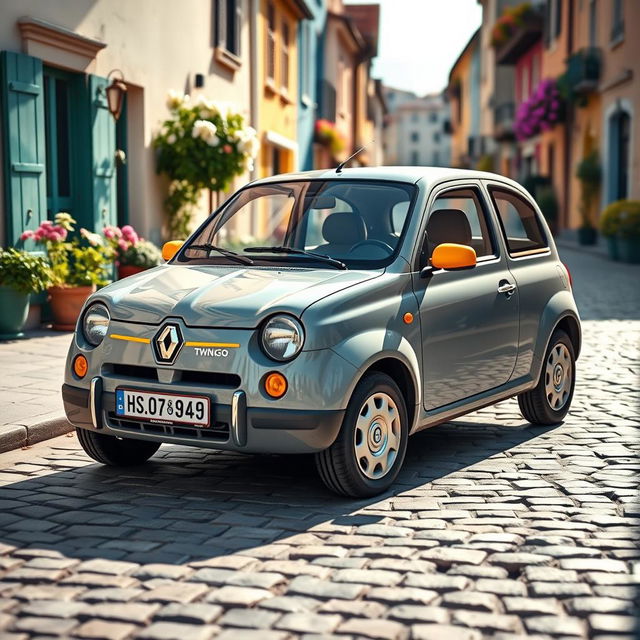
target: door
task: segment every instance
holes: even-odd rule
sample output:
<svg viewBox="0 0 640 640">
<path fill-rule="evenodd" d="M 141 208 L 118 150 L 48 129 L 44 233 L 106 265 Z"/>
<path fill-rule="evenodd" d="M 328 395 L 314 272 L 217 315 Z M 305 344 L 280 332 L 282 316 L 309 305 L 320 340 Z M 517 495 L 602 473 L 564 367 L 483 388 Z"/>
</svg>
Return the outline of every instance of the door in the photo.
<svg viewBox="0 0 640 640">
<path fill-rule="evenodd" d="M 447 242 L 469 245 L 476 250 L 477 265 L 469 269 L 452 271 L 436 270 L 425 278 L 415 274 L 414 285 L 419 300 L 423 355 L 423 393 L 425 408 L 431 411 L 505 384 L 509 381 L 516 362 L 519 330 L 518 293 L 506 264 L 506 259 L 497 242 L 496 227 L 479 185 L 474 182 L 441 190 L 431 205 L 427 220 L 423 258 L 426 263 L 436 245 Z"/>
</svg>

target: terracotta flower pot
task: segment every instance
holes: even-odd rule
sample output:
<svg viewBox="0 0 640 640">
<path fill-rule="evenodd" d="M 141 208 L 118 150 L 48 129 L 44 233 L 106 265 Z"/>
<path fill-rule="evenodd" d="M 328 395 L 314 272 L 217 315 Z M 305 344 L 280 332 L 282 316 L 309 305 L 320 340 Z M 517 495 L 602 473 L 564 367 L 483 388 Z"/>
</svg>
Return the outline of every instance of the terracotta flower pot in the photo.
<svg viewBox="0 0 640 640">
<path fill-rule="evenodd" d="M 89 296 L 96 291 L 96 285 L 90 286 L 68 287 L 52 287 L 48 290 L 51 296 L 50 301 L 53 317 L 53 329 L 61 331 L 74 331 L 76 322 L 84 303 Z"/>
<path fill-rule="evenodd" d="M 148 268 L 139 266 L 127 265 L 118 265 L 118 279 L 122 279 L 131 276 L 146 270 Z"/>
<path fill-rule="evenodd" d="M 28 315 L 30 294 L 26 293 L 21 293 L 10 287 L 4 286 L 0 286 L 0 339 L 5 340 L 23 337 L 22 331 Z"/>
</svg>

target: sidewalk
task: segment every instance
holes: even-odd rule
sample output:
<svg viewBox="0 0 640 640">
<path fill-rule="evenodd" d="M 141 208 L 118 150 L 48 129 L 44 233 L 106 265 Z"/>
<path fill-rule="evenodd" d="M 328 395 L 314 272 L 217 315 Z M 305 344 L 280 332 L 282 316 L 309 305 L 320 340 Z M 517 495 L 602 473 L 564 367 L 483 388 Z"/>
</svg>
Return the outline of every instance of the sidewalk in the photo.
<svg viewBox="0 0 640 640">
<path fill-rule="evenodd" d="M 581 245 L 578 242 L 576 230 L 564 230 L 554 237 L 555 242 L 561 253 L 563 249 L 574 249 L 597 257 L 609 259 L 606 246 L 605 246 L 603 238 L 599 235 L 596 244 L 591 246 Z"/>
<path fill-rule="evenodd" d="M 0 342 L 0 453 L 38 442 L 70 431 L 72 427 L 64 417 L 61 392 L 66 355 L 72 334 L 49 331 L 36 331 L 28 333 L 29 339 Z"/>
</svg>

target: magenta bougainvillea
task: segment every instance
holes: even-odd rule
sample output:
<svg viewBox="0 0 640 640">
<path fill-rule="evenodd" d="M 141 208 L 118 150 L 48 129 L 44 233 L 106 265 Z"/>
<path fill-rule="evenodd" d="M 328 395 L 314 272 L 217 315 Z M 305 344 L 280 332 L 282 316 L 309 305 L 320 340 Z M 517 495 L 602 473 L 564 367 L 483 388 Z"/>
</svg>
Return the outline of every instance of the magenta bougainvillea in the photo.
<svg viewBox="0 0 640 640">
<path fill-rule="evenodd" d="M 562 119 L 563 103 L 555 79 L 547 79 L 540 82 L 530 97 L 519 105 L 516 113 L 515 128 L 516 137 L 520 140 L 524 140 L 536 135 L 542 131 L 549 130 Z"/>
</svg>

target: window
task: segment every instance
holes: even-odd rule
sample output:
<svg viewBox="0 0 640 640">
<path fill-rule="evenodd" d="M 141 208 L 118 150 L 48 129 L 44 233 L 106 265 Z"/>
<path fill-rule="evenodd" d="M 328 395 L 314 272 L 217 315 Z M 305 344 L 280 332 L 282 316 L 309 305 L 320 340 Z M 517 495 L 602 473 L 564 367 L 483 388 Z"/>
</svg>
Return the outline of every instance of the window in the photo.
<svg viewBox="0 0 640 640">
<path fill-rule="evenodd" d="M 419 155 L 418 151 L 412 151 L 411 154 L 411 160 L 410 164 L 414 166 L 420 165 L 419 164 Z"/>
<path fill-rule="evenodd" d="M 491 188 L 490 193 L 500 218 L 505 236 L 509 253 L 513 258 L 531 252 L 538 252 L 546 249 L 548 245 L 536 212 L 532 206 L 524 198 L 509 190 L 497 188 Z"/>
<path fill-rule="evenodd" d="M 438 116 L 437 112 L 431 112 L 429 115 L 429 121 L 433 123 L 437 122 Z"/>
<path fill-rule="evenodd" d="M 312 53 L 312 44 L 313 30 L 311 21 L 306 20 L 301 23 L 302 43 L 302 67 L 300 76 L 301 82 L 301 93 L 303 97 L 310 98 L 311 92 L 311 83 L 313 58 Z"/>
<path fill-rule="evenodd" d="M 433 166 L 440 166 L 440 162 L 439 153 L 438 151 L 434 151 L 433 154 L 432 159 L 433 157 Z"/>
<path fill-rule="evenodd" d="M 596 0 L 590 0 L 589 5 L 589 45 L 594 48 L 597 44 L 597 28 L 596 24 L 597 16 L 597 4 Z"/>
<path fill-rule="evenodd" d="M 281 88 L 286 92 L 288 91 L 290 78 L 290 26 L 285 20 L 282 24 L 282 51 L 281 53 L 282 57 L 281 61 L 282 65 L 281 76 Z"/>
<path fill-rule="evenodd" d="M 545 8 L 544 33 L 544 38 L 547 48 L 559 36 L 562 30 L 562 8 L 563 0 L 547 0 Z"/>
<path fill-rule="evenodd" d="M 241 0 L 216 0 L 214 4 L 216 12 L 216 38 L 215 45 L 237 56 L 240 56 L 240 33 L 242 21 L 241 12 Z"/>
<path fill-rule="evenodd" d="M 419 142 L 419 133 L 415 131 L 411 133 L 411 141 L 416 143 Z"/>
<path fill-rule="evenodd" d="M 487 222 L 485 212 L 478 193 L 473 187 L 449 191 L 437 197 L 431 211 L 430 216 L 437 210 L 454 209 L 463 211 L 467 218 L 471 231 L 471 240 L 470 244 L 475 250 L 478 257 L 494 255 L 493 243 Z M 428 238 L 430 253 L 440 242 L 459 242 L 460 238 L 452 237 L 450 241 L 443 238 Z"/>
<path fill-rule="evenodd" d="M 434 132 L 433 137 L 433 142 L 437 144 L 440 142 L 440 133 L 438 132 Z"/>
<path fill-rule="evenodd" d="M 275 30 L 275 10 L 274 5 L 270 3 L 267 7 L 267 24 L 266 45 L 267 49 L 266 54 L 266 73 L 267 81 L 273 83 L 275 82 L 275 57 L 276 53 Z"/>
<path fill-rule="evenodd" d="M 419 118 L 418 113 L 414 112 L 413 111 L 411 118 L 411 120 L 413 123 L 417 123 Z"/>
<path fill-rule="evenodd" d="M 611 37 L 611 41 L 615 43 L 623 39 L 624 35 L 624 23 L 623 0 L 612 0 L 612 16 Z"/>
</svg>

